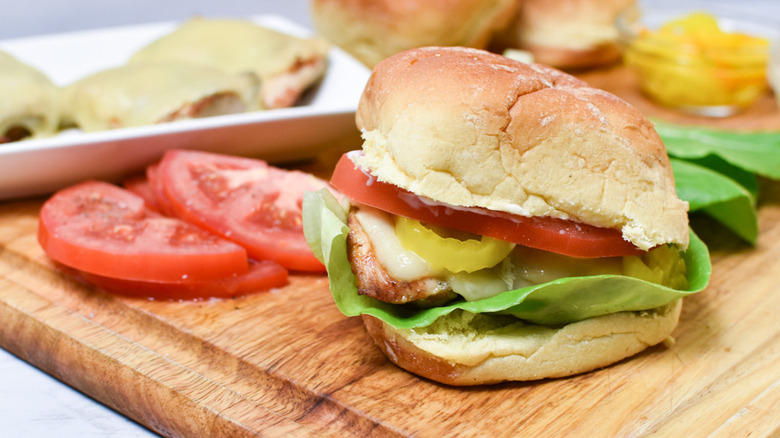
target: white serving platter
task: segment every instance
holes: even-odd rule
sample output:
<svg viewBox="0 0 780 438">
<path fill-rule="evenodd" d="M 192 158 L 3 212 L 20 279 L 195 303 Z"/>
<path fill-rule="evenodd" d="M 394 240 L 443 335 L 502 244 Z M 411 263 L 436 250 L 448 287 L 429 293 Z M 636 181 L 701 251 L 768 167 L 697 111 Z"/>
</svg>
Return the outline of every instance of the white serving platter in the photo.
<svg viewBox="0 0 780 438">
<path fill-rule="evenodd" d="M 329 54 L 329 65 L 325 77 L 295 107 L 88 133 L 72 129 L 49 138 L 28 140 L 0 145 L 0 200 L 46 194 L 86 179 L 117 180 L 139 170 L 158 159 L 166 149 L 185 148 L 256 157 L 276 163 L 295 161 L 314 157 L 327 148 L 349 138 L 357 138 L 354 116 L 358 101 L 370 73 L 367 68 L 335 46 Z M 44 72 L 58 85 L 63 86 L 94 72 L 124 64 L 131 54 L 155 39 L 175 29 L 180 22 L 167 22 L 40 36 L 0 41 L 0 48 Z M 297 36 L 310 35 L 309 31 L 279 16 L 261 15 L 248 18 L 262 25 Z"/>
</svg>

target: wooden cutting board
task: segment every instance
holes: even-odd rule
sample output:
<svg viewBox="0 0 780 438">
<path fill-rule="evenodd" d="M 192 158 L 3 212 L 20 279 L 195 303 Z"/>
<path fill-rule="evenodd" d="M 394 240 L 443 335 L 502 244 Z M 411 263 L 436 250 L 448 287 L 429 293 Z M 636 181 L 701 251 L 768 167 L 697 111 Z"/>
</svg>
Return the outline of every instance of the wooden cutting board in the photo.
<svg viewBox="0 0 780 438">
<path fill-rule="evenodd" d="M 564 379 L 460 389 L 431 383 L 395 367 L 373 345 L 357 318 L 344 318 L 333 304 L 325 276 L 294 276 L 286 288 L 235 299 L 189 302 L 167 302 L 116 297 L 77 282 L 58 272 L 36 242 L 37 215 L 43 198 L 0 204 L 0 346 L 84 393 L 167 436 L 471 436 L 698 436 L 768 436 L 780 434 L 780 233 L 780 183 L 765 181 L 759 215 L 760 239 L 752 248 L 706 218 L 694 218 L 695 228 L 711 248 L 714 270 L 711 285 L 705 292 L 687 298 L 673 344 L 654 347 L 631 359 L 591 373 Z M 307 168 L 327 172 L 333 155 Z"/>
</svg>

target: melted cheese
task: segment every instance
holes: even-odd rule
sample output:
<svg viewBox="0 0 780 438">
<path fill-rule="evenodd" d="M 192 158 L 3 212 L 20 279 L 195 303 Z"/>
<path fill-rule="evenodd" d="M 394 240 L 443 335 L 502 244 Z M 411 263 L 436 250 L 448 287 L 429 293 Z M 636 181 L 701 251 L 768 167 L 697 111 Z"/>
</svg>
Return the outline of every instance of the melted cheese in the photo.
<svg viewBox="0 0 780 438">
<path fill-rule="evenodd" d="M 210 108 L 214 102 L 227 113 L 244 112 L 255 98 L 259 84 L 252 75 L 235 75 L 211 68 L 169 63 L 151 63 L 122 66 L 100 71 L 76 81 L 65 88 L 64 97 L 66 116 L 84 131 L 91 131 L 147 125 L 182 118 L 198 117 L 202 115 L 217 115 Z M 229 100 L 233 103 L 216 100 L 217 95 Z"/>
<path fill-rule="evenodd" d="M 8 53 L 0 51 L 0 117 L 0 138 L 13 128 L 18 127 L 26 128 L 34 137 L 44 137 L 54 134 L 59 123 L 59 89 L 49 78 L 33 67 L 23 63 Z"/>
<path fill-rule="evenodd" d="M 197 17 L 184 22 L 171 32 L 157 39 L 133 54 L 128 62 L 132 64 L 154 62 L 173 62 L 205 66 L 233 74 L 250 73 L 258 78 L 262 85 L 262 92 L 258 94 L 255 108 L 276 108 L 283 105 L 289 106 L 300 96 L 301 92 L 310 86 L 325 73 L 330 44 L 322 37 L 297 37 L 268 28 L 243 19 L 212 19 Z"/>
<path fill-rule="evenodd" d="M 437 272 L 423 259 L 413 252 L 404 249 L 395 234 L 393 220 L 391 215 L 376 209 L 363 207 L 356 212 L 356 217 L 371 243 L 378 261 L 394 279 L 405 281 L 410 281 L 422 278 L 440 276 L 443 272 Z"/>
</svg>

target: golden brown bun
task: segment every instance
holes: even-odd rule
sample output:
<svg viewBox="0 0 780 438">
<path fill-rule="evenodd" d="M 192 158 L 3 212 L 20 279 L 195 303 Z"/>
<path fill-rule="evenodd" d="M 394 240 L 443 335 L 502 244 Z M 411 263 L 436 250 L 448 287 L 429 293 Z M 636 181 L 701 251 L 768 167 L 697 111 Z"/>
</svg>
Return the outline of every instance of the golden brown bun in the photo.
<svg viewBox="0 0 780 438">
<path fill-rule="evenodd" d="M 687 203 L 677 199 L 670 163 L 663 144 L 650 122 L 637 110 L 614 95 L 590 87 L 574 77 L 545 66 L 524 64 L 492 53 L 474 49 L 429 47 L 411 50 L 386 59 L 375 68 L 358 106 L 357 124 L 364 137 L 363 155 L 355 161 L 376 177 L 427 198 L 458 206 L 475 206 L 527 216 L 550 216 L 623 231 L 623 237 L 643 250 L 670 242 L 687 248 L 688 238 Z"/>
<path fill-rule="evenodd" d="M 312 19 L 318 32 L 371 68 L 381 60 L 391 55 L 410 48 L 433 45 L 444 46 L 460 46 L 485 48 L 495 32 L 507 24 L 514 15 L 517 0 L 311 0 Z"/>
<path fill-rule="evenodd" d="M 617 61 L 621 54 L 618 44 L 618 31 L 615 25 L 615 20 L 620 13 L 637 2 L 633 0 L 521 0 L 516 17 L 497 38 L 497 45 L 501 47 L 523 49 L 531 52 L 536 62 L 564 69 L 578 69 L 600 66 Z"/>
<path fill-rule="evenodd" d="M 417 375 L 445 384 L 462 386 L 563 377 L 590 371 L 609 365 L 636 354 L 667 339 L 677 325 L 682 305 L 682 299 L 669 305 L 648 311 L 611 314 L 569 324 L 559 328 L 525 324 L 512 317 L 491 316 L 457 311 L 436 321 L 432 326 L 419 329 L 402 330 L 396 329 L 371 316 L 362 315 L 365 327 L 377 345 L 393 363 Z"/>
</svg>

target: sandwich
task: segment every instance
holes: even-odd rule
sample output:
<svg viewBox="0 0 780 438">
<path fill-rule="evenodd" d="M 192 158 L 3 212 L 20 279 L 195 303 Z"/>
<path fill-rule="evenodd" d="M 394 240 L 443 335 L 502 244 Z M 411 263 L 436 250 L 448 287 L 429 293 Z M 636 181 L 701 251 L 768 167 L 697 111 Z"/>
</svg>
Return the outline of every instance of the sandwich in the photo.
<svg viewBox="0 0 780 438">
<path fill-rule="evenodd" d="M 303 207 L 304 231 L 310 246 L 327 268 L 332 295 L 340 311 L 348 316 L 360 316 L 375 345 L 396 365 L 422 377 L 448 385 L 474 385 L 564 377 L 607 366 L 670 339 L 678 322 L 684 297 L 706 288 L 711 268 L 707 248 L 688 227 L 687 203 L 676 197 L 674 179 L 664 146 L 652 125 L 640 112 L 620 99 L 548 66 L 523 63 L 478 49 L 426 47 L 395 54 L 375 66 L 357 108 L 356 121 L 364 140 L 362 150 L 348 152 L 338 162 L 330 182 L 344 198 L 322 191 L 306 194 Z"/>
</svg>

